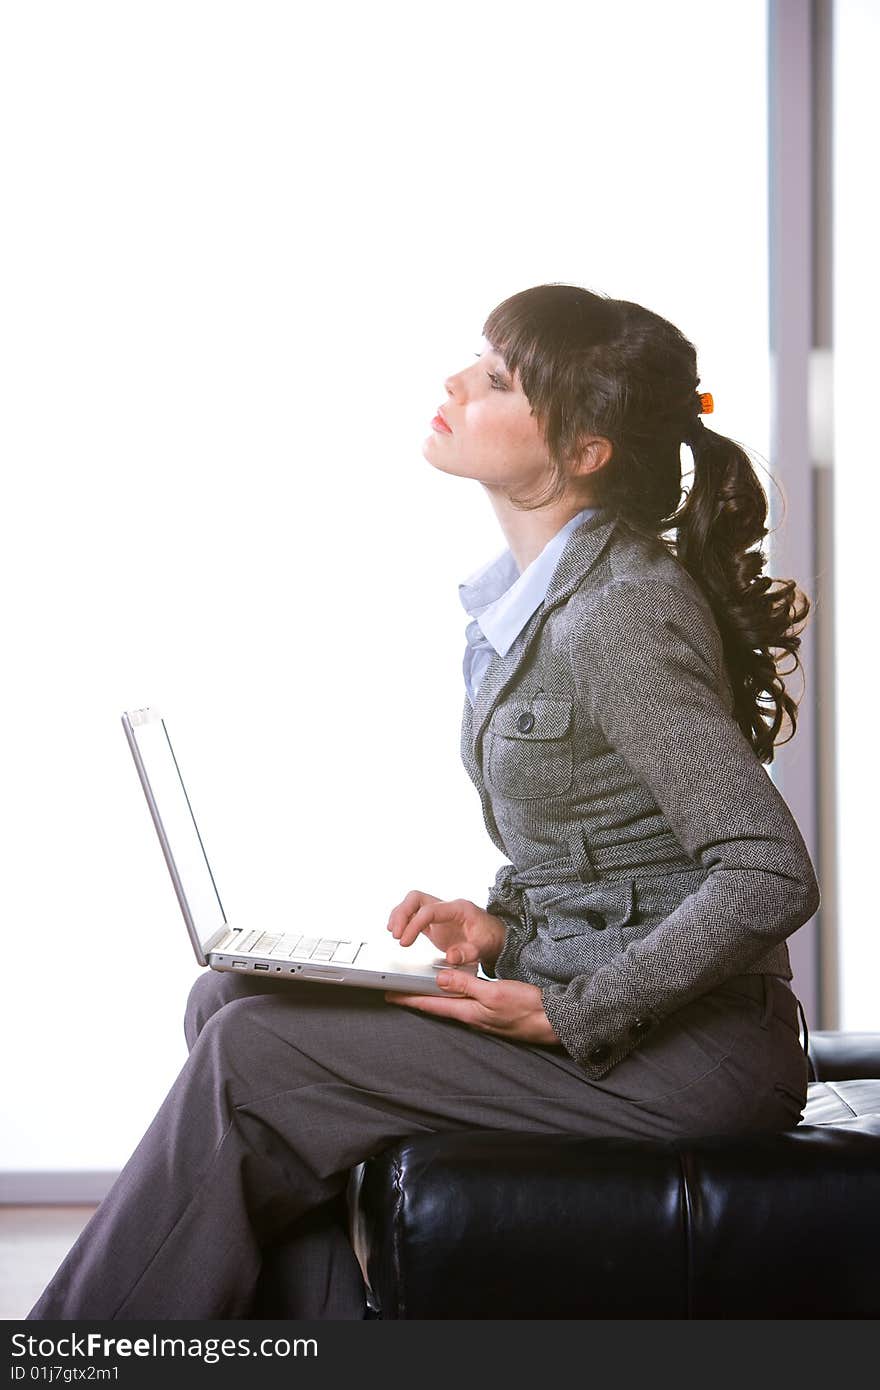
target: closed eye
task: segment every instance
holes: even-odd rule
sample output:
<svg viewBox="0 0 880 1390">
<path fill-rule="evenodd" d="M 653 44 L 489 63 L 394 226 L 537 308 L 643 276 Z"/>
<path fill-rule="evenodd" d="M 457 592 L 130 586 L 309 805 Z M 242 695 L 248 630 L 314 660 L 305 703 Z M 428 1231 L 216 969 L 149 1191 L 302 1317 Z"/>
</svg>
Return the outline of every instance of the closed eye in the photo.
<svg viewBox="0 0 880 1390">
<path fill-rule="evenodd" d="M 493 388 L 499 390 L 505 390 L 509 389 L 509 383 L 491 371 L 487 371 L 487 375 Z M 484 355 L 481 353 L 474 353 L 475 357 L 479 359 Z"/>
</svg>

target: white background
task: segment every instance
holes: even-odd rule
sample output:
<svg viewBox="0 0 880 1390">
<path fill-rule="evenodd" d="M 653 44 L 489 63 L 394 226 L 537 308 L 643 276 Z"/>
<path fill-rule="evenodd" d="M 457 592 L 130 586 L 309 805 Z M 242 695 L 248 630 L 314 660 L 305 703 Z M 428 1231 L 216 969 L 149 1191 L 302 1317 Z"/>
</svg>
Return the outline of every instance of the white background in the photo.
<svg viewBox="0 0 880 1390">
<path fill-rule="evenodd" d="M 1 914 L 6 941 L 2 1048 L 10 1066 L 0 1168 L 114 1169 L 126 1160 L 185 1059 L 182 1012 L 197 970 L 119 722 L 122 709 L 154 703 L 164 711 L 228 916 L 237 923 L 377 926 L 410 887 L 483 903 L 501 858 L 484 829 L 478 798 L 459 762 L 464 624 L 457 583 L 505 545 L 480 486 L 432 471 L 420 452 L 448 373 L 469 362 L 488 311 L 510 292 L 557 279 L 640 302 L 675 321 L 698 347 L 702 389 L 715 394 L 714 426 L 768 455 L 765 3 L 463 3 L 300 6 L 286 3 L 32 3 L 5 6 L 0 40 L 3 218 L 2 394 L 4 483 L 0 541 L 4 642 Z"/>
</svg>

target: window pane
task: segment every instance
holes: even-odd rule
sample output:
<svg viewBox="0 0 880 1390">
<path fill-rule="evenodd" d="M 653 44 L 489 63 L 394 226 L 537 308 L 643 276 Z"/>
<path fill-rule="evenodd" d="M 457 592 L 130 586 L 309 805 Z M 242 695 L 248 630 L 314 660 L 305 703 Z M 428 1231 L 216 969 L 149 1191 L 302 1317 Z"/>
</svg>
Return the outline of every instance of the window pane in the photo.
<svg viewBox="0 0 880 1390">
<path fill-rule="evenodd" d="M 15 676 L 2 690 L 6 747 L 2 913 L 33 953 L 43 1014 L 59 1026 L 41 1055 L 30 986 L 9 998 L 7 1047 L 25 1037 L 29 1072 L 5 1151 L 7 1167 L 114 1167 L 126 1158 L 184 1059 L 181 1014 L 195 965 L 118 721 L 121 710 L 154 703 L 163 710 L 229 921 L 327 927 L 350 920 L 382 932 L 389 911 L 410 888 L 483 902 L 499 861 L 458 755 L 465 622 L 456 584 L 505 543 L 477 485 L 432 470 L 420 453 L 448 373 L 471 360 L 486 314 L 504 295 L 545 280 L 569 281 L 644 304 L 674 320 L 698 347 L 703 388 L 716 396 L 715 426 L 768 455 L 765 3 L 473 4 L 215 5 L 178 0 L 141 7 L 94 3 L 16 6 L 6 16 L 2 62 L 3 185 L 16 216 L 6 225 L 5 456 L 12 461 L 3 514 L 2 567 Z M 80 1094 L 87 1083 L 97 1102 L 83 1125 Z"/>
<path fill-rule="evenodd" d="M 875 133 L 880 115 L 875 69 L 880 40 L 880 10 L 872 0 L 837 0 L 834 18 L 834 394 L 834 568 L 835 692 L 837 747 L 837 899 L 840 975 L 840 1027 L 855 1030 L 878 1029 L 877 982 L 880 969 L 880 944 L 870 911 L 876 855 L 874 789 L 880 768 L 872 731 L 873 557 L 876 546 L 873 524 L 880 505 L 877 482 L 875 429 L 872 414 L 876 393 L 875 328 L 880 310 L 876 270 L 876 249 L 880 233 L 873 179 L 865 176 L 875 160 Z"/>
</svg>

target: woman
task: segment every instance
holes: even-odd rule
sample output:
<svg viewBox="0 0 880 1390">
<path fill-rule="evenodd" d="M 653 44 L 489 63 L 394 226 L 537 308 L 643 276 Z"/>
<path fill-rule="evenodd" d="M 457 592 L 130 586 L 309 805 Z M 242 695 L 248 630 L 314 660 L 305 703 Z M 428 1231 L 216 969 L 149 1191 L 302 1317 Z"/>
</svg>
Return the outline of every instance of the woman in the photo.
<svg viewBox="0 0 880 1390">
<path fill-rule="evenodd" d="M 543 285 L 512 296 L 484 324 L 485 351 L 451 378 L 423 452 L 436 469 L 483 484 L 510 548 L 460 586 L 468 623 L 461 754 L 480 795 L 488 832 L 506 857 L 486 907 L 409 891 L 390 914 L 388 929 L 406 947 L 424 932 L 454 964 L 480 960 L 483 974 L 440 972 L 446 996 L 390 995 L 205 972 L 193 986 L 184 1025 L 191 1054 L 139 1146 L 31 1313 L 30 1318 L 363 1317 L 365 1288 L 343 1225 L 348 1170 L 405 1135 L 466 1127 L 650 1138 L 791 1128 L 799 1119 L 808 1080 L 785 941 L 819 906 L 815 873 L 797 826 L 766 771 L 784 719 L 797 723 L 774 653 L 796 654 L 809 603 L 794 584 L 762 576 L 766 500 L 744 450 L 703 426 L 694 348 L 671 324 L 637 305 L 564 285 Z M 694 483 L 682 504 L 681 442 L 693 451 Z M 271 1302 L 280 1269 L 284 1303 Z"/>
</svg>

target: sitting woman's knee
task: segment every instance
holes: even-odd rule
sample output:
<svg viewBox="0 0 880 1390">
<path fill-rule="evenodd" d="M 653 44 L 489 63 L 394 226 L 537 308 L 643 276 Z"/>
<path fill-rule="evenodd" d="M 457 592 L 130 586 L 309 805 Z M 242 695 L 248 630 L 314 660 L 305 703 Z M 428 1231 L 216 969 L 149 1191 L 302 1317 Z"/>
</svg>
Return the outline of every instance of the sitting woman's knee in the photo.
<svg viewBox="0 0 880 1390">
<path fill-rule="evenodd" d="M 207 1020 L 232 1001 L 265 993 L 286 992 L 284 983 L 266 977 L 232 971 L 219 971 L 208 968 L 199 975 L 191 988 L 185 1013 L 184 1028 L 187 1044 L 190 1051 Z"/>
<path fill-rule="evenodd" d="M 201 973 L 196 979 L 189 993 L 185 1012 L 184 1029 L 187 1045 L 191 1050 L 206 1021 L 233 996 L 227 981 L 227 973 L 208 969 Z"/>
</svg>

